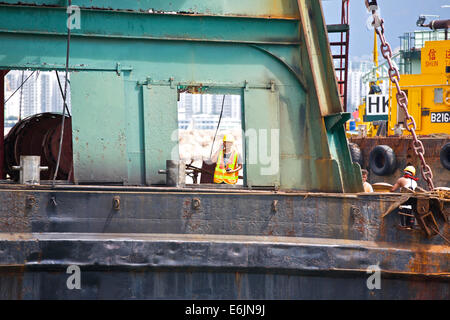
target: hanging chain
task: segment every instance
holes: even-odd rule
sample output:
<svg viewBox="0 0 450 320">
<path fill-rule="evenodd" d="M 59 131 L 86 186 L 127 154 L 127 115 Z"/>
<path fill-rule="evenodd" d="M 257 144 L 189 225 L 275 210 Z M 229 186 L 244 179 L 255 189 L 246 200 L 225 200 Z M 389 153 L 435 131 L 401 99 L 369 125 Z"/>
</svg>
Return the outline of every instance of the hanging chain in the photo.
<svg viewBox="0 0 450 320">
<path fill-rule="evenodd" d="M 372 12 L 374 20 L 373 25 L 381 41 L 381 51 L 384 58 L 386 59 L 389 66 L 388 74 L 391 82 L 396 86 L 397 92 L 396 96 L 398 104 L 403 110 L 406 116 L 406 130 L 412 135 L 414 153 L 420 158 L 421 164 L 421 172 L 424 179 L 427 183 L 431 192 L 434 188 L 433 175 L 431 168 L 426 162 L 424 155 L 425 151 L 423 143 L 418 138 L 416 132 L 416 123 L 413 117 L 408 113 L 408 99 L 406 94 L 400 87 L 400 74 L 398 69 L 392 59 L 393 53 L 390 44 L 387 42 L 385 37 L 384 20 L 380 18 L 376 11 L 377 9 L 376 1 L 371 1 L 372 6 L 368 7 Z"/>
</svg>

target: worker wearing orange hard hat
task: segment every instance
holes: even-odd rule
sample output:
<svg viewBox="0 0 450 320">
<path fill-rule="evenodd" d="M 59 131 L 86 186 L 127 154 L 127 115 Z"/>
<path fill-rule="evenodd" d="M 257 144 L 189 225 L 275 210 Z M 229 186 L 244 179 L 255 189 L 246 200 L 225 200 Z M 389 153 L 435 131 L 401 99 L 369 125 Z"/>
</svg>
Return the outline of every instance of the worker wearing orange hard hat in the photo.
<svg viewBox="0 0 450 320">
<path fill-rule="evenodd" d="M 230 134 L 225 134 L 223 138 L 223 144 L 214 160 L 216 164 L 214 175 L 214 183 L 219 184 L 237 184 L 239 176 L 239 172 L 242 168 L 242 159 L 239 153 L 234 146 L 234 137 Z"/>
</svg>

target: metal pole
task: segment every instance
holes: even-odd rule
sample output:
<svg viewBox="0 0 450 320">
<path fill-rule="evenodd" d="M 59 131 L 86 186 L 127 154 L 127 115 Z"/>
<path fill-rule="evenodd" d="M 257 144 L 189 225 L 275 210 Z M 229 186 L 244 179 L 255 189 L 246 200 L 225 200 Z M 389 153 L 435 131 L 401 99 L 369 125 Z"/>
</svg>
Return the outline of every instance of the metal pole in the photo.
<svg viewBox="0 0 450 320">
<path fill-rule="evenodd" d="M 41 158 L 40 156 L 20 156 L 20 166 L 12 166 L 13 170 L 20 170 L 20 184 L 35 185 L 40 185 L 40 173 L 44 170 L 48 170 L 48 166 L 40 166 Z"/>
<path fill-rule="evenodd" d="M 10 71 L 8 70 L 0 70 L 0 179 L 5 179 L 6 177 L 6 173 L 4 169 L 4 126 L 5 118 L 4 120 L 5 108 L 5 95 L 4 97 L 5 89 L 5 83 L 4 79 L 5 75 Z"/>
</svg>

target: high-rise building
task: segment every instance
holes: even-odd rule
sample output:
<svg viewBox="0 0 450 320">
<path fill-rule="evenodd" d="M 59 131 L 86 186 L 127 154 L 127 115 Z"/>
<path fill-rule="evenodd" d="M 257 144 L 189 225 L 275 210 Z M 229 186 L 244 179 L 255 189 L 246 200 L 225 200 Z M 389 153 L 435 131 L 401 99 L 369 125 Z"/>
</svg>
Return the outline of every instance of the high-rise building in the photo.
<svg viewBox="0 0 450 320">
<path fill-rule="evenodd" d="M 242 114 L 241 103 L 241 96 L 239 95 L 231 95 L 231 118 L 234 119 L 241 119 Z"/>
<path fill-rule="evenodd" d="M 40 83 L 41 95 L 40 100 L 41 112 L 53 112 L 52 97 L 53 92 L 52 91 L 52 85 L 50 73 L 44 72 L 40 76 Z"/>
<path fill-rule="evenodd" d="M 349 69 L 348 82 L 348 89 L 347 93 L 348 97 L 348 110 L 352 112 L 356 111 L 363 100 L 370 91 L 369 84 L 363 82 L 363 76 L 370 71 L 373 67 L 373 62 L 366 60 L 358 60 L 356 61 L 352 61 L 350 65 L 352 67 Z M 380 86 L 382 88 L 382 92 L 387 92 L 388 88 L 387 85 L 388 81 L 384 81 Z"/>
<path fill-rule="evenodd" d="M 61 113 L 63 109 L 63 100 L 57 80 L 55 72 L 35 72 L 29 71 L 13 70 L 6 75 L 5 88 L 5 99 L 9 99 L 5 106 L 5 113 L 6 117 L 14 116 L 23 118 L 37 113 L 46 112 L 54 112 Z M 70 85 L 67 91 L 67 105 L 71 111 L 70 94 Z M 61 85 L 64 87 L 65 76 L 63 72 L 59 74 Z M 16 91 L 26 79 L 26 81 L 20 89 Z"/>
<path fill-rule="evenodd" d="M 32 71 L 24 71 L 24 79 L 30 78 L 24 83 L 22 92 L 18 92 L 21 96 L 21 103 L 19 112 L 22 118 L 24 118 L 41 112 L 41 108 L 40 99 L 41 95 L 40 84 L 40 74 L 36 72 L 31 75 Z"/>
<path fill-rule="evenodd" d="M 65 74 L 62 72 L 58 72 L 61 85 L 61 89 L 59 86 L 56 75 L 53 71 L 50 75 L 51 89 L 52 94 L 51 95 L 51 106 L 47 112 L 51 112 L 62 113 L 63 111 L 63 99 L 61 91 L 64 92 L 65 82 Z M 67 88 L 67 96 L 66 103 L 68 107 L 69 111 L 71 111 L 71 94 L 70 85 L 68 81 Z"/>
<path fill-rule="evenodd" d="M 363 95 L 361 88 L 362 90 L 362 77 L 363 73 L 360 71 L 351 71 L 350 73 L 349 71 L 348 88 L 348 111 L 353 112 L 357 109 L 361 102 L 361 98 Z"/>
</svg>

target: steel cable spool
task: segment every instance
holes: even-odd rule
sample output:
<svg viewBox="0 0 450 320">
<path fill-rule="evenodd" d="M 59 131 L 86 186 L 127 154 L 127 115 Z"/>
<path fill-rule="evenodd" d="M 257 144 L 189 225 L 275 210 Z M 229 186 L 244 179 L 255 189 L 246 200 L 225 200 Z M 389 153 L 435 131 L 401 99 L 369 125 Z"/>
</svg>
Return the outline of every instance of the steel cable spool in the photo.
<svg viewBox="0 0 450 320">
<path fill-rule="evenodd" d="M 56 167 L 57 155 L 59 145 L 60 133 L 60 128 L 62 115 L 55 113 L 43 113 L 28 117 L 17 123 L 10 131 L 5 139 L 5 169 L 8 175 L 14 180 L 18 180 L 20 174 L 12 167 L 20 164 L 20 156 L 28 155 L 41 156 L 41 166 L 48 166 L 50 170 L 41 172 L 41 179 L 46 180 L 51 179 Z M 67 129 L 64 133 L 61 167 L 57 176 L 59 180 L 67 180 L 72 170 L 72 143 L 71 122 L 69 117 L 66 117 L 67 125 Z"/>
</svg>

